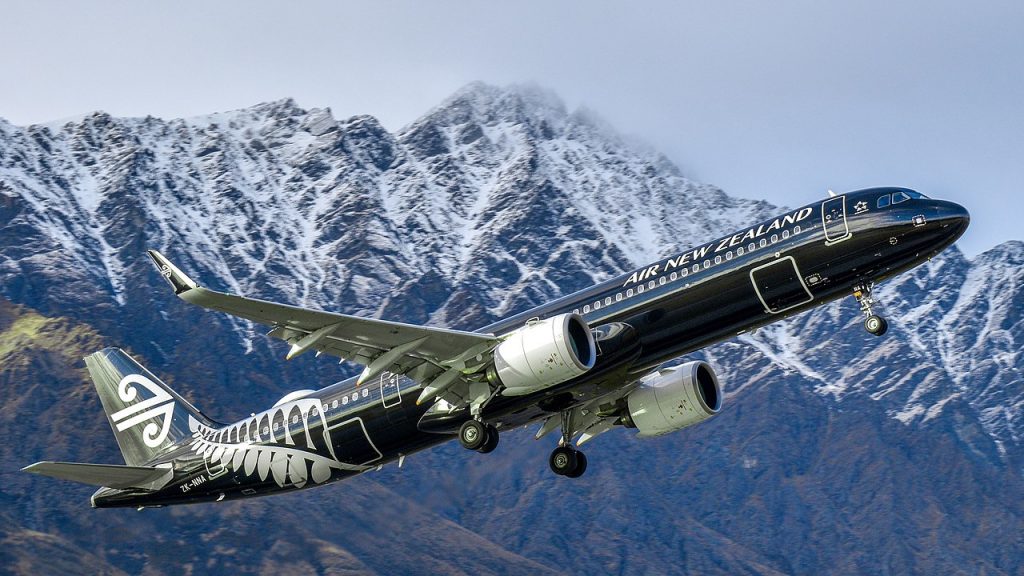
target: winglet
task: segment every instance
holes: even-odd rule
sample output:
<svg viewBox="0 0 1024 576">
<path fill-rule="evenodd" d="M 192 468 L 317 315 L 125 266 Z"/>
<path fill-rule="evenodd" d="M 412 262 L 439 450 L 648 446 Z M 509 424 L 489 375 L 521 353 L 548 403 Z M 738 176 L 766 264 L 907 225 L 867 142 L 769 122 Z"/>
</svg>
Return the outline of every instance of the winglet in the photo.
<svg viewBox="0 0 1024 576">
<path fill-rule="evenodd" d="M 156 250 L 148 250 L 147 253 L 154 262 L 162 275 L 170 284 L 174 290 L 175 295 L 179 295 L 198 286 L 198 284 L 172 264 L 170 261 Z"/>
</svg>

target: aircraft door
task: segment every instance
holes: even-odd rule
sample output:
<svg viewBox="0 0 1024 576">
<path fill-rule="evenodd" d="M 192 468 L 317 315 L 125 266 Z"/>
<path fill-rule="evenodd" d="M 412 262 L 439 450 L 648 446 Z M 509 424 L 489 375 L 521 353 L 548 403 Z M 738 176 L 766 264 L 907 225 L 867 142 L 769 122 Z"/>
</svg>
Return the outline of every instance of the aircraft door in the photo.
<svg viewBox="0 0 1024 576">
<path fill-rule="evenodd" d="M 750 276 L 755 292 L 768 313 L 777 314 L 792 308 L 812 301 L 813 297 L 805 284 L 793 256 L 788 256 L 755 268 L 750 271 Z"/>
<path fill-rule="evenodd" d="M 822 221 L 826 239 L 825 244 L 833 244 L 842 241 L 850 237 L 850 233 L 846 217 L 845 200 L 846 196 L 840 196 L 826 200 L 822 205 Z"/>
</svg>

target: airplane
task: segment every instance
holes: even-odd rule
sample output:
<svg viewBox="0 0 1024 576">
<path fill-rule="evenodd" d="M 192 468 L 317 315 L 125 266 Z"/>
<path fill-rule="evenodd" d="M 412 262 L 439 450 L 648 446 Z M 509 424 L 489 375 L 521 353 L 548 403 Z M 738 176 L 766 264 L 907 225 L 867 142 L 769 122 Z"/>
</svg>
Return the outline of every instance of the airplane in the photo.
<svg viewBox="0 0 1024 576">
<path fill-rule="evenodd" d="M 875 312 L 874 284 L 932 258 L 964 234 L 970 214 L 959 204 L 929 198 L 905 187 L 863 189 L 823 199 L 471 332 L 369 319 L 258 300 L 202 288 L 155 249 L 148 253 L 179 299 L 271 327 L 269 334 L 290 344 L 287 359 L 312 351 L 363 365 L 362 374 L 322 389 L 292 391 L 268 409 L 227 425 L 210 419 L 121 350 L 112 347 L 87 356 L 86 363 L 126 464 L 114 465 L 44 461 L 25 467 L 24 471 L 101 486 L 91 499 L 92 507 L 149 507 L 247 498 L 318 486 L 376 469 L 456 437 L 465 449 L 487 454 L 497 448 L 500 432 L 540 422 L 537 438 L 558 430 L 558 441 L 548 460 L 554 474 L 576 479 L 589 464 L 579 446 L 614 428 L 634 428 L 640 437 L 661 436 L 699 423 L 721 412 L 723 395 L 715 370 L 704 361 L 676 362 L 689 353 L 851 294 L 859 304 L 867 332 L 881 337 L 888 322 Z"/>
</svg>

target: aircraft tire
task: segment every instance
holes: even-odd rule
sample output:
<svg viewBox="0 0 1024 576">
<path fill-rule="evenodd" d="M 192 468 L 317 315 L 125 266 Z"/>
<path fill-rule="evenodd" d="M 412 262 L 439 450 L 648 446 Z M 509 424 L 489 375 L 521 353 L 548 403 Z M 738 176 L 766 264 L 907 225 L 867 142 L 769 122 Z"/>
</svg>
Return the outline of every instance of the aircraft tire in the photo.
<svg viewBox="0 0 1024 576">
<path fill-rule="evenodd" d="M 549 466 L 554 473 L 560 475 L 567 475 L 576 469 L 578 460 L 577 457 L 578 453 L 574 448 L 567 446 L 559 446 L 553 450 L 549 459 Z"/>
<path fill-rule="evenodd" d="M 487 429 L 484 424 L 476 420 L 468 420 L 460 426 L 459 437 L 460 444 L 465 448 L 471 450 L 476 450 L 482 447 L 487 441 Z"/>
<path fill-rule="evenodd" d="M 492 425 L 486 425 L 486 434 L 487 438 L 484 444 L 480 447 L 476 449 L 479 453 L 485 454 L 493 452 L 498 445 L 500 437 L 497 428 Z"/>
<path fill-rule="evenodd" d="M 882 317 L 875 315 L 871 315 L 866 318 L 864 325 L 865 329 L 870 333 L 876 336 L 882 336 L 887 332 L 888 326 L 887 321 Z"/>
<path fill-rule="evenodd" d="M 580 451 L 576 451 L 576 465 L 574 469 L 565 475 L 566 477 L 573 478 L 577 478 L 583 475 L 587 468 L 587 459 L 584 453 Z"/>
</svg>

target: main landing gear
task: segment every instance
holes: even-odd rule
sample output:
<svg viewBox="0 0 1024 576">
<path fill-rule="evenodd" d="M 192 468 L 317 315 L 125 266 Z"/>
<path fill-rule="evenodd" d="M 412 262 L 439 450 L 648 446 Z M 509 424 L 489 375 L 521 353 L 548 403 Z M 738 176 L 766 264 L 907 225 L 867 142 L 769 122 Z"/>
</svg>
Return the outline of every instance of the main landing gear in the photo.
<svg viewBox="0 0 1024 576">
<path fill-rule="evenodd" d="M 496 427 L 473 419 L 467 421 L 460 426 L 459 437 L 459 442 L 464 448 L 477 451 L 481 453 L 490 453 L 496 448 L 499 442 L 499 433 Z"/>
<path fill-rule="evenodd" d="M 572 478 L 577 478 L 583 475 L 587 467 L 587 459 L 584 453 L 570 446 L 558 446 L 551 454 L 549 458 L 549 465 L 552 471 L 556 474 Z"/>
<path fill-rule="evenodd" d="M 584 453 L 572 446 L 571 440 L 572 432 L 571 419 L 573 410 L 562 411 L 561 420 L 561 427 L 562 437 L 558 447 L 554 449 L 549 458 L 549 466 L 555 474 L 572 478 L 577 478 L 583 475 L 587 468 L 587 459 Z"/>
<path fill-rule="evenodd" d="M 867 331 L 873 335 L 877 336 L 881 336 L 885 334 L 888 328 L 888 324 L 886 320 L 880 316 L 873 313 L 872 306 L 875 302 L 872 296 L 873 283 L 868 283 L 855 286 L 853 294 L 865 316 L 864 326 Z"/>
</svg>

